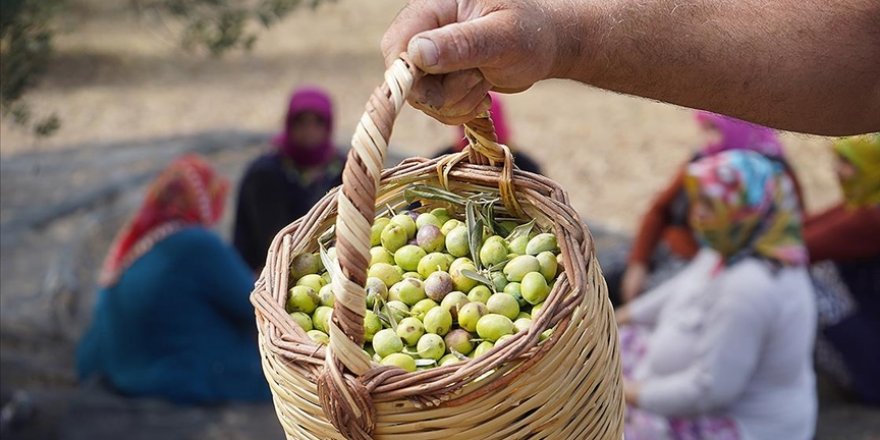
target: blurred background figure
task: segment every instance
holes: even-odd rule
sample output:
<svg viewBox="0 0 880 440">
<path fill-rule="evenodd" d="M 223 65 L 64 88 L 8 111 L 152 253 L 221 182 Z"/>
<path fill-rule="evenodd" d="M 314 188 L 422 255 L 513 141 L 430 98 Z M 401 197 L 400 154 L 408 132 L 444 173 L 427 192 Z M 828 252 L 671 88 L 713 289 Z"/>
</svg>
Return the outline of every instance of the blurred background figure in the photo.
<svg viewBox="0 0 880 440">
<path fill-rule="evenodd" d="M 781 166 L 752 151 L 726 151 L 697 160 L 686 168 L 684 183 L 690 204 L 689 223 L 704 246 L 681 273 L 618 310 L 619 324 L 637 324 L 621 328 L 626 400 L 630 406 L 627 417 L 626 439 L 811 439 L 814 432 L 817 406 L 811 354 L 815 330 L 815 303 L 806 268 L 807 254 L 801 235 L 801 211 L 793 184 Z"/>
<path fill-rule="evenodd" d="M 494 125 L 496 134 L 498 138 L 498 142 L 508 146 L 514 155 L 514 162 L 517 167 L 524 171 L 540 174 L 542 169 L 539 164 L 526 153 L 516 148 L 515 144 L 512 145 L 512 138 L 510 126 L 507 118 L 501 96 L 495 93 L 490 93 L 491 101 L 491 106 L 489 112 Z M 434 154 L 433 158 L 448 154 L 460 152 L 467 146 L 468 142 L 465 136 L 463 127 L 459 126 L 457 129 L 456 143 Z"/>
<path fill-rule="evenodd" d="M 625 271 L 612 267 L 606 271 L 612 302 L 616 305 L 632 300 L 645 288 L 650 277 L 654 285 L 667 279 L 683 267 L 685 263 L 694 257 L 699 250 L 699 246 L 687 219 L 689 204 L 683 185 L 687 165 L 701 158 L 732 150 L 748 150 L 758 153 L 779 164 L 794 183 L 799 206 L 803 206 L 801 190 L 796 176 L 786 160 L 784 151 L 775 131 L 771 129 L 729 117 L 699 110 L 694 116 L 699 125 L 704 147 L 683 165 L 667 186 L 655 198 L 647 212 L 643 215 L 632 246 Z"/>
<path fill-rule="evenodd" d="M 863 402 L 880 406 L 880 304 L 880 133 L 841 139 L 832 145 L 837 157 L 835 166 L 844 196 L 844 201 L 830 209 L 807 218 L 805 224 L 805 239 L 813 264 L 812 271 L 816 284 L 820 331 L 817 343 L 817 365 Z"/>
<path fill-rule="evenodd" d="M 341 174 L 346 156 L 333 145 L 333 106 L 328 92 L 316 87 L 304 87 L 295 91 L 290 100 L 282 132 L 272 140 L 272 150 L 256 159 L 247 169 L 239 187 L 238 200 L 234 230 L 234 244 L 252 270 L 258 272 L 264 265 L 269 245 L 280 229 L 305 214 L 331 188 L 341 183 Z"/>
<path fill-rule="evenodd" d="M 77 371 L 82 381 L 98 376 L 114 389 L 124 395 L 163 398 L 179 403 L 211 403 L 229 401 L 267 401 L 270 394 L 261 369 L 254 325 L 254 311 L 248 299 L 254 282 L 251 272 L 237 254 L 209 229 L 222 217 L 228 185 L 200 156 L 188 155 L 174 161 L 150 186 L 142 206 L 121 232 L 107 255 L 100 278 L 101 287 L 90 327 L 80 342 L 77 353 Z"/>
</svg>

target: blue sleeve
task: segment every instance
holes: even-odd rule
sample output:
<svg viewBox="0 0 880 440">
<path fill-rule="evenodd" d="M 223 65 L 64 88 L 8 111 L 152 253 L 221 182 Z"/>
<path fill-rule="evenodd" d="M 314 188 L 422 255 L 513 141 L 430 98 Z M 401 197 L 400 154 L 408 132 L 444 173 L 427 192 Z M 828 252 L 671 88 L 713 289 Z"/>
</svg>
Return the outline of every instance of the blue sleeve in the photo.
<svg viewBox="0 0 880 440">
<path fill-rule="evenodd" d="M 185 263 L 195 265 L 196 273 L 200 274 L 200 285 L 206 287 L 203 291 L 209 302 L 220 312 L 236 322 L 254 327 L 254 309 L 249 299 L 254 286 L 254 277 L 250 269 L 234 249 L 226 244 L 215 234 L 207 230 L 195 231 L 190 244 L 193 253 L 188 253 L 190 261 Z"/>
</svg>

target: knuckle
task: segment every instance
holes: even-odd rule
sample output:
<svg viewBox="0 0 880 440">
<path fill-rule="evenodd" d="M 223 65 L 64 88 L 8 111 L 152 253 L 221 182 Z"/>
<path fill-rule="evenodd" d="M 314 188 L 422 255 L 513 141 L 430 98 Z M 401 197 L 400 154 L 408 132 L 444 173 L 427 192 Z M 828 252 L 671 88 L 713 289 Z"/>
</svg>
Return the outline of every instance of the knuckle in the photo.
<svg viewBox="0 0 880 440">
<path fill-rule="evenodd" d="M 480 39 L 473 33 L 463 29 L 459 29 L 451 34 L 452 50 L 452 55 L 459 61 L 471 58 L 480 50 Z"/>
</svg>

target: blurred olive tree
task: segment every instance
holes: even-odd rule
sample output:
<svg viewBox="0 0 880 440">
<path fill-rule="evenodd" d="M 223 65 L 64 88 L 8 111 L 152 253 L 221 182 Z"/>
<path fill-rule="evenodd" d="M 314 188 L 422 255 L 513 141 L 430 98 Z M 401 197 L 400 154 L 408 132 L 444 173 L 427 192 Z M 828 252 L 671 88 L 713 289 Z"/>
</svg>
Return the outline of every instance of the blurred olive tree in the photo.
<svg viewBox="0 0 880 440">
<path fill-rule="evenodd" d="M 27 91 L 36 85 L 46 70 L 53 52 L 52 42 L 56 31 L 55 16 L 76 0 L 0 0 L 0 100 L 0 115 L 10 118 L 17 124 L 31 128 L 39 136 L 50 135 L 59 128 L 61 122 L 55 114 L 37 119 L 23 98 Z M 187 49 L 219 56 L 228 51 L 237 49 L 248 50 L 254 45 L 260 30 L 270 27 L 296 8 L 304 6 L 313 8 L 324 2 L 334 0 L 129 0 L 131 7 L 137 13 L 150 12 L 179 23 L 181 46 Z"/>
<path fill-rule="evenodd" d="M 29 106 L 22 99 L 24 93 L 35 85 L 46 70 L 52 51 L 53 32 L 51 26 L 52 18 L 56 13 L 64 0 L 0 0 L 0 78 L 0 113 L 4 117 L 11 117 L 17 124 L 31 126 L 37 135 L 49 135 L 59 127 L 60 121 L 55 114 L 34 122 Z"/>
</svg>

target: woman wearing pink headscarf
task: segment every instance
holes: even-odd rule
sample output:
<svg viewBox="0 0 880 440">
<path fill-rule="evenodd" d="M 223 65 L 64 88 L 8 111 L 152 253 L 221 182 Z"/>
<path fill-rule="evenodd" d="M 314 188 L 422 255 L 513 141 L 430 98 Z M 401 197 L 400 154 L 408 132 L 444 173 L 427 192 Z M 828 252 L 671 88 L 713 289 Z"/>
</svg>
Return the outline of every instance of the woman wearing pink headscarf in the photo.
<svg viewBox="0 0 880 440">
<path fill-rule="evenodd" d="M 800 186 L 794 172 L 785 160 L 784 151 L 774 130 L 730 117 L 702 111 L 697 111 L 694 118 L 700 127 L 704 146 L 686 163 L 680 169 L 666 188 L 657 195 L 649 209 L 644 215 L 632 246 L 625 271 L 621 274 L 608 270 L 609 286 L 615 304 L 631 300 L 643 290 L 648 279 L 650 263 L 661 241 L 665 244 L 673 259 L 683 263 L 693 258 L 699 250 L 699 246 L 686 220 L 688 205 L 684 190 L 684 172 L 688 164 L 701 158 L 732 150 L 749 150 L 780 163 L 794 183 L 798 198 L 802 201 Z M 659 279 L 665 274 L 658 274 Z"/>
<path fill-rule="evenodd" d="M 514 152 L 514 162 L 517 167 L 524 171 L 540 174 L 541 172 L 540 165 L 529 156 L 523 152 L 516 149 L 511 143 L 511 131 L 505 113 L 504 107 L 498 94 L 490 93 L 491 101 L 491 106 L 489 112 L 495 127 L 495 132 L 499 143 L 506 145 Z M 458 130 L 457 143 L 435 154 L 434 157 L 438 157 L 442 155 L 454 153 L 462 151 L 467 144 L 463 128 L 459 126 Z"/>
<path fill-rule="evenodd" d="M 339 185 L 345 157 L 332 143 L 333 121 L 333 107 L 330 97 L 324 90 L 314 87 L 304 87 L 297 90 L 290 99 L 283 129 L 272 141 L 272 150 L 254 161 L 246 171 L 239 190 L 234 236 L 234 244 L 253 271 L 259 271 L 265 263 L 267 250 L 274 236 L 281 228 L 305 214 L 331 187 Z"/>
</svg>

